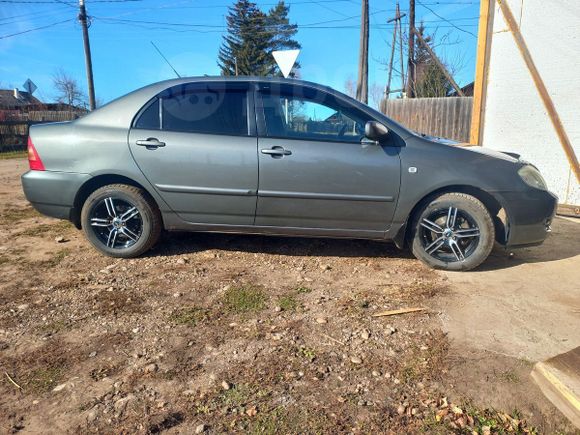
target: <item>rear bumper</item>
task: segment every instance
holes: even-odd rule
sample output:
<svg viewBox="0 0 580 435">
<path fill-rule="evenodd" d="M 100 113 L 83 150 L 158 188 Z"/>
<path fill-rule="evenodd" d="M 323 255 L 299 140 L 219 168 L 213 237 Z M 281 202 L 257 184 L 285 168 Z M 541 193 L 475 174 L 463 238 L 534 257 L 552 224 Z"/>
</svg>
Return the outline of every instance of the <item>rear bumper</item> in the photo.
<svg viewBox="0 0 580 435">
<path fill-rule="evenodd" d="M 508 216 L 507 241 L 506 246 L 513 248 L 538 245 L 543 243 L 550 231 L 550 226 L 556 212 L 558 198 L 553 194 L 549 192 L 531 188 L 522 192 L 502 192 L 499 196 Z"/>
<path fill-rule="evenodd" d="M 21 178 L 22 185 L 24 193 L 27 199 L 37 211 L 48 216 L 63 219 L 70 219 L 75 197 L 81 185 L 90 178 L 89 174 L 48 171 L 27 171 Z"/>
</svg>

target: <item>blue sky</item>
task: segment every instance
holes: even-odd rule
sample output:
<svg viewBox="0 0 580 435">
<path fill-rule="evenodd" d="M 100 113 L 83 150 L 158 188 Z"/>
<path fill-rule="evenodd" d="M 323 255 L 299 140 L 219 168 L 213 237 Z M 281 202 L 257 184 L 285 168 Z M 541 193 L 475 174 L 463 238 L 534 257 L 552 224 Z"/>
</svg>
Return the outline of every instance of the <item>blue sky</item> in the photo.
<svg viewBox="0 0 580 435">
<path fill-rule="evenodd" d="M 86 0 L 88 14 L 93 17 L 90 33 L 97 98 L 105 102 L 147 84 L 176 76 L 151 45 L 152 40 L 159 47 L 181 75 L 220 74 L 215 60 L 226 26 L 227 7 L 234 0 Z M 4 88 L 21 86 L 28 77 L 40 88 L 34 93 L 44 101 L 51 101 L 55 94 L 52 84 L 52 76 L 59 67 L 75 78 L 86 89 L 84 57 L 80 25 L 75 19 L 78 9 L 74 0 L 1 0 L 0 5 L 0 86 Z M 288 0 L 291 21 L 299 25 L 298 40 L 303 46 L 299 57 L 302 78 L 344 90 L 345 80 L 356 80 L 359 44 L 360 0 Z M 456 69 L 456 78 L 461 86 L 473 80 L 476 49 L 477 19 L 479 12 L 479 0 L 417 0 L 417 22 L 424 20 L 428 33 L 436 33 L 437 53 Z M 385 22 L 394 15 L 395 0 L 370 0 L 371 15 L 369 81 L 384 88 L 387 74 L 385 64 L 389 59 L 393 28 Z M 273 6 L 276 0 L 257 1 L 265 11 Z M 394 73 L 392 88 L 400 86 L 399 73 Z M 407 12 L 408 1 L 401 0 L 402 13 Z M 13 36 L 8 36 L 40 27 L 44 28 Z M 401 64 L 397 57 L 394 65 Z M 404 27 L 409 25 L 405 18 Z"/>
</svg>

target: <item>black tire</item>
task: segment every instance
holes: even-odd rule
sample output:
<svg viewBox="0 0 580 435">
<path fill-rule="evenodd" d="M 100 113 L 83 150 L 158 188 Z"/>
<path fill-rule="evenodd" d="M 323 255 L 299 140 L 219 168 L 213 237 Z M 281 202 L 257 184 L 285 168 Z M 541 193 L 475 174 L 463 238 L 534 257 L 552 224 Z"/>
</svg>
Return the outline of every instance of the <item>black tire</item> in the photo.
<svg viewBox="0 0 580 435">
<path fill-rule="evenodd" d="M 470 195 L 462 193 L 447 193 L 433 199 L 422 207 L 412 220 L 411 247 L 414 256 L 432 268 L 454 271 L 463 271 L 470 270 L 478 266 L 487 259 L 494 245 L 495 237 L 495 229 L 491 215 L 482 202 Z"/>
<path fill-rule="evenodd" d="M 111 184 L 95 190 L 87 199 L 83 205 L 81 215 L 81 223 L 86 237 L 95 248 L 107 256 L 121 258 L 131 258 L 139 256 L 151 249 L 159 239 L 163 227 L 161 214 L 153 199 L 143 190 L 133 186 L 121 184 Z"/>
</svg>

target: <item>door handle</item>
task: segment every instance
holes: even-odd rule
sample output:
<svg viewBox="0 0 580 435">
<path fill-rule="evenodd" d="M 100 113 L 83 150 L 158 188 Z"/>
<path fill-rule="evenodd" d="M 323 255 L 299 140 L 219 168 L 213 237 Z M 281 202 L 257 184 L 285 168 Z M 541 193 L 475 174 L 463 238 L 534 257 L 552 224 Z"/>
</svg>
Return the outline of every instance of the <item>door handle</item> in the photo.
<svg viewBox="0 0 580 435">
<path fill-rule="evenodd" d="M 144 146 L 148 149 L 155 149 L 159 147 L 164 147 L 166 144 L 164 142 L 160 142 L 157 138 L 148 138 L 145 140 L 138 140 L 136 141 L 136 145 L 140 146 Z"/>
<path fill-rule="evenodd" d="M 261 149 L 261 153 L 264 154 L 270 155 L 274 158 L 280 158 L 284 156 L 288 156 L 292 154 L 291 150 L 287 150 L 280 146 L 275 146 L 270 149 Z"/>
</svg>

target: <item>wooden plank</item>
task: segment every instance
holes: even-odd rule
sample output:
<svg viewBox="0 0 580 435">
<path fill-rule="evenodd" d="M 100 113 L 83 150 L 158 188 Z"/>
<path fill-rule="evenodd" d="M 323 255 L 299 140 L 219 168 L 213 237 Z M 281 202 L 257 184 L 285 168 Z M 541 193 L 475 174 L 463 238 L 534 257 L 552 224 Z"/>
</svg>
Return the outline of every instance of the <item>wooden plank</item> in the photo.
<svg viewBox="0 0 580 435">
<path fill-rule="evenodd" d="M 574 217 L 580 217 L 580 205 L 562 204 L 558 204 L 557 213 L 558 215 Z"/>
<path fill-rule="evenodd" d="M 543 362 L 539 362 L 535 365 L 531 375 L 544 394 L 576 427 L 580 428 L 580 346 L 565 353 L 549 359 Z"/>
<path fill-rule="evenodd" d="M 497 0 L 499 4 L 507 24 L 525 63 L 530 73 L 544 105 L 569 162 L 578 182 L 580 183 L 580 165 L 576 155 L 551 97 L 530 53 L 526 43 L 520 31 L 520 29 L 513 15 L 509 6 L 505 0 Z"/>
<path fill-rule="evenodd" d="M 481 0 L 480 5 L 480 14 L 478 34 L 477 53 L 472 115 L 469 141 L 474 144 L 478 145 L 482 145 L 483 128 L 482 130 L 485 112 L 485 104 L 487 89 L 487 83 L 489 60 L 491 49 L 491 45 L 493 26 L 494 4 L 496 0 Z"/>
</svg>

